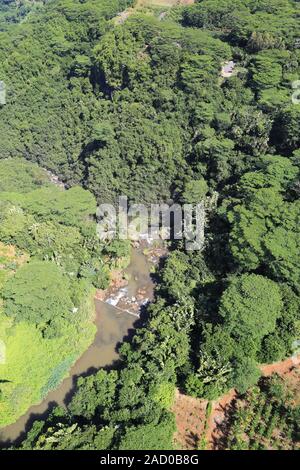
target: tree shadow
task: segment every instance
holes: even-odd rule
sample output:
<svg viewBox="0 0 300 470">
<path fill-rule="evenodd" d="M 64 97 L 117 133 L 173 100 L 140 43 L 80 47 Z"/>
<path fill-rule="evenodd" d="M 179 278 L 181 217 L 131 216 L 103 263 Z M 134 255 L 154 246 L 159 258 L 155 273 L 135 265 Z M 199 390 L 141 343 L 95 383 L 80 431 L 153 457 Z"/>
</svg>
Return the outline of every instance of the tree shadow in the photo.
<svg viewBox="0 0 300 470">
<path fill-rule="evenodd" d="M 191 431 L 187 433 L 185 440 L 187 445 L 188 445 L 194 449 L 198 449 L 200 444 L 200 437 L 195 433 Z"/>
<path fill-rule="evenodd" d="M 228 447 L 228 441 L 230 429 L 236 413 L 237 409 L 237 399 L 233 399 L 230 403 L 223 406 L 219 406 L 220 411 L 224 413 L 224 418 L 221 423 L 215 423 L 214 432 L 218 433 L 217 437 L 216 435 L 212 436 L 212 442 L 213 450 L 226 450 Z"/>
<path fill-rule="evenodd" d="M 11 448 L 12 446 L 16 446 L 20 445 L 25 438 L 27 434 L 31 429 L 35 421 L 45 421 L 54 408 L 58 406 L 57 402 L 53 401 L 48 404 L 47 410 L 41 413 L 31 413 L 28 418 L 24 427 L 24 431 L 20 431 L 20 433 L 17 438 L 13 439 L 9 439 L 3 440 L 1 438 L 1 429 L 0 432 L 0 450 Z M 18 421 L 11 425 L 12 426 L 17 425 Z"/>
</svg>

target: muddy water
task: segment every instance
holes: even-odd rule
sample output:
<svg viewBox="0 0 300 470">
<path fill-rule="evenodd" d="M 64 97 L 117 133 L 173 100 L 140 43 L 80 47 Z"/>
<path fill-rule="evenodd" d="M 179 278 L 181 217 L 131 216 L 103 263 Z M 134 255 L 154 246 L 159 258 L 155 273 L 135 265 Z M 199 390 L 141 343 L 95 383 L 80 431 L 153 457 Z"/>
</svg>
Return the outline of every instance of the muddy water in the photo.
<svg viewBox="0 0 300 470">
<path fill-rule="evenodd" d="M 97 327 L 97 332 L 93 343 L 89 348 L 79 359 L 72 368 L 69 377 L 65 379 L 57 389 L 51 392 L 43 402 L 36 406 L 32 406 L 25 415 L 19 418 L 17 422 L 0 430 L 0 447 L 6 443 L 18 440 L 24 432 L 28 430 L 35 419 L 44 419 L 49 412 L 56 404 L 65 405 L 71 395 L 78 376 L 87 375 L 99 368 L 112 365 L 118 358 L 118 347 L 126 337 L 128 337 L 133 333 L 135 325 L 138 320 L 136 314 L 131 314 L 116 308 L 104 302 L 96 300 L 96 316 L 95 323 Z M 129 296 L 135 297 L 140 288 L 145 291 L 147 298 L 151 299 L 153 295 L 154 286 L 150 276 L 150 267 L 145 257 L 141 251 L 134 249 L 132 251 L 131 262 L 129 266 L 125 271 L 127 277 L 129 281 L 127 287 Z"/>
</svg>

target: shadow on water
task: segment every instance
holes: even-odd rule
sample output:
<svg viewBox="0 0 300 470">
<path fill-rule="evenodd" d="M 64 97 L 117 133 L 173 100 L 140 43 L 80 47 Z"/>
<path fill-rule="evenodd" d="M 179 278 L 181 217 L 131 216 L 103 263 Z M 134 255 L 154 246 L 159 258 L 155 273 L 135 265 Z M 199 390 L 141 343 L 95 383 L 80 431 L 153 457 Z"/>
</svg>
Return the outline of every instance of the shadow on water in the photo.
<svg viewBox="0 0 300 470">
<path fill-rule="evenodd" d="M 147 307 L 142 307 L 139 317 L 123 312 L 104 302 L 95 299 L 96 311 L 95 323 L 97 327 L 97 331 L 94 341 L 74 365 L 70 371 L 70 375 L 64 380 L 56 390 L 51 391 L 43 402 L 30 408 L 25 415 L 21 417 L 14 423 L 0 430 L 0 449 L 19 444 L 23 440 L 35 421 L 44 421 L 56 406 L 67 406 L 76 390 L 78 377 L 86 377 L 102 369 L 109 370 L 113 368 L 117 368 L 120 364 L 118 351 L 123 342 L 132 340 L 136 328 L 142 325 L 145 319 Z M 144 255 L 138 250 L 133 250 L 131 264 L 125 271 L 129 279 L 128 290 L 133 297 L 140 288 L 146 289 L 149 300 L 153 300 L 154 283 L 150 274 L 150 268 Z"/>
</svg>

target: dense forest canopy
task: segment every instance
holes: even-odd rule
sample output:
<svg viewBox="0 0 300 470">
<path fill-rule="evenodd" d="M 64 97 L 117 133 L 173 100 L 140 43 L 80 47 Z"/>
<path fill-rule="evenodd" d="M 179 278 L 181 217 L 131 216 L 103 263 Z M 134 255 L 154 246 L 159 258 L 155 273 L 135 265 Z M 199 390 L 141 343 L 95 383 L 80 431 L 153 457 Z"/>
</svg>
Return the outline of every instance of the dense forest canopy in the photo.
<svg viewBox="0 0 300 470">
<path fill-rule="evenodd" d="M 45 422 L 36 420 L 20 447 L 24 449 L 171 449 L 175 423 L 171 409 L 176 386 L 193 396 L 213 400 L 233 387 L 252 403 L 251 414 L 259 417 L 259 410 L 268 404 L 269 414 L 263 424 L 270 439 L 275 425 L 268 423 L 273 412 L 283 410 L 281 446 L 291 448 L 299 442 L 299 408 L 281 396 L 270 400 L 274 383 L 260 384 L 260 364 L 283 360 L 293 353 L 293 343 L 300 335 L 300 267 L 299 225 L 300 105 L 292 99 L 300 69 L 300 2 L 289 0 L 205 0 L 167 10 L 166 15 L 144 14 L 142 9 L 119 24 L 113 18 L 134 2 L 118 0 L 54 0 L 39 2 L 32 11 L 29 2 L 24 2 L 23 19 L 19 21 L 20 13 L 9 13 L 14 6 L 2 1 L 0 20 L 0 78 L 6 85 L 6 105 L 0 105 L 0 171 L 5 177 L 0 180 L 0 242 L 17 247 L 23 264 L 1 284 L 3 328 L 14 328 L 14 335 L 37 335 L 42 344 L 73 336 L 78 323 L 69 322 L 67 312 L 88 297 L 89 288 L 106 286 L 108 274 L 107 248 L 93 242 L 96 202 L 114 202 L 119 195 L 127 195 L 130 200 L 146 203 L 164 201 L 195 202 L 217 198 L 217 204 L 207 204 L 206 246 L 202 252 L 185 252 L 182 242 L 171 243 L 169 256 L 157 274 L 159 281 L 154 302 L 150 305 L 144 325 L 136 330 L 133 340 L 120 346 L 120 367 L 81 378 L 67 410 L 56 408 Z M 248 416 L 238 413 L 228 436 L 227 448 L 243 448 L 243 434 L 251 433 L 244 447 L 252 448 L 256 428 L 247 427 Z M 46 388 L 67 370 L 75 353 L 69 349 Z M 67 191 L 51 185 L 43 168 L 52 171 L 66 184 Z M 46 309 L 37 302 L 40 290 L 46 287 L 50 299 Z M 232 75 L 224 78 L 222 69 L 231 59 L 235 66 Z M 0 384 L 2 395 L 8 400 L 12 384 Z M 25 296 L 31 278 L 35 295 Z M 77 319 L 88 324 L 86 313 Z M 19 387 L 20 401 L 25 392 Z M 53 283 L 61 288 L 51 290 Z"/>
</svg>

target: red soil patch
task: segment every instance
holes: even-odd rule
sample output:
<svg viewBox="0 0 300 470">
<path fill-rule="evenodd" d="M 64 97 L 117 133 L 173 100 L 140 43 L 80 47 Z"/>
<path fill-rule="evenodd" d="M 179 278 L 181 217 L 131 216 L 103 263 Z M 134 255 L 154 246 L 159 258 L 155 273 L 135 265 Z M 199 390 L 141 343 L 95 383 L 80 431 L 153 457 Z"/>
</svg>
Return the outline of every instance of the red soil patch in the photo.
<svg viewBox="0 0 300 470">
<path fill-rule="evenodd" d="M 261 369 L 263 377 L 264 376 L 269 376 L 275 373 L 280 374 L 278 375 L 283 375 L 290 371 L 296 367 L 299 367 L 300 361 L 300 355 L 299 355 L 292 358 L 289 358 L 283 361 L 274 363 L 273 364 L 261 365 L 260 369 Z"/>
<path fill-rule="evenodd" d="M 176 433 L 174 437 L 175 443 L 175 447 L 185 450 L 190 450 L 197 449 L 205 430 L 205 414 L 208 401 L 206 400 L 201 400 L 182 394 L 177 390 L 176 392 L 175 403 L 172 410 L 175 413 L 177 429 Z"/>
<path fill-rule="evenodd" d="M 283 376 L 289 391 L 290 391 L 293 398 L 292 399 L 292 406 L 299 406 L 300 404 L 300 368 L 298 367 L 297 367 L 286 373 Z"/>
<path fill-rule="evenodd" d="M 4 258 L 4 262 L 0 264 L 0 269 L 8 269 L 12 271 L 15 271 L 11 268 L 7 268 L 7 263 L 8 261 L 12 262 L 16 264 L 16 267 L 19 267 L 27 261 L 28 261 L 29 257 L 27 254 L 23 253 L 17 253 L 17 248 L 13 245 L 5 245 L 4 243 L 0 242 L 0 258 Z"/>
<path fill-rule="evenodd" d="M 263 365 L 261 368 L 263 376 L 269 376 L 275 373 L 281 376 L 284 380 L 290 392 L 293 397 L 293 403 L 296 407 L 300 405 L 300 354 L 284 361 L 275 363 L 270 365 Z"/>
<path fill-rule="evenodd" d="M 11 259 L 16 257 L 16 249 L 14 245 L 6 245 L 1 242 L 0 245 L 0 256 L 4 256 L 7 258 L 11 258 Z"/>
<path fill-rule="evenodd" d="M 206 450 L 218 450 L 218 443 L 223 434 L 222 424 L 225 419 L 226 415 L 229 411 L 233 404 L 237 396 L 237 392 L 233 389 L 223 396 L 217 401 L 212 401 L 212 411 L 210 416 L 208 420 L 208 427 L 206 435 Z"/>
<path fill-rule="evenodd" d="M 175 445 L 181 449 L 194 450 L 198 448 L 201 440 L 205 434 L 206 450 L 220 450 L 219 443 L 226 432 L 222 425 L 227 415 L 234 407 L 237 396 L 237 392 L 233 389 L 218 400 L 212 402 L 212 410 L 207 422 L 205 431 L 207 401 L 184 395 L 177 391 L 175 402 L 172 410 L 175 414 L 177 427 L 177 431 L 175 435 Z M 295 405 L 299 405 L 300 401 L 300 355 L 279 362 L 268 365 L 261 365 L 262 376 L 269 376 L 276 373 L 284 379 L 289 389 L 295 398 Z"/>
</svg>

